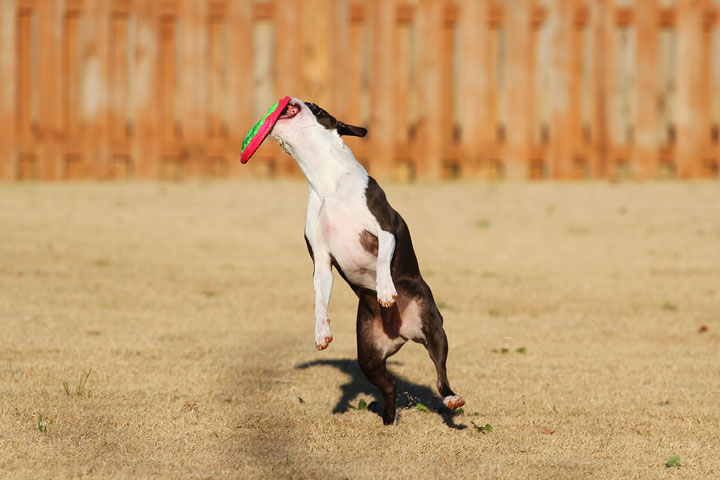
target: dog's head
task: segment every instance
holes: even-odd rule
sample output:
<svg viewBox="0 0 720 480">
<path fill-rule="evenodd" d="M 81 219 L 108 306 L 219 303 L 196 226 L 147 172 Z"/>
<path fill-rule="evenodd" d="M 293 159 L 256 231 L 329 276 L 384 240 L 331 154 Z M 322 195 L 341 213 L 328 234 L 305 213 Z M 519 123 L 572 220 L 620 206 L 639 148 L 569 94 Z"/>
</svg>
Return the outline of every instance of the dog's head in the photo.
<svg viewBox="0 0 720 480">
<path fill-rule="evenodd" d="M 293 155 L 298 147 L 315 142 L 324 142 L 330 144 L 342 143 L 341 135 L 363 137 L 367 134 L 367 130 L 361 127 L 350 125 L 340 121 L 316 104 L 302 101 L 293 97 L 282 112 L 271 132 L 272 138 L 276 140 L 287 153 Z"/>
</svg>

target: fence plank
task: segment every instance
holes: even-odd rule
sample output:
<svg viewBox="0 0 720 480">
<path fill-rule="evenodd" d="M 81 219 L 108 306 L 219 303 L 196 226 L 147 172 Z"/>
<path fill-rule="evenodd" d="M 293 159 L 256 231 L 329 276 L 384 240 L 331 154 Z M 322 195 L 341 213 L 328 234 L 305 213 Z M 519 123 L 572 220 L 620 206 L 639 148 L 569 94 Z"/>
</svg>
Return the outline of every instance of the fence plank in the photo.
<svg viewBox="0 0 720 480">
<path fill-rule="evenodd" d="M 391 174 L 394 161 L 394 131 L 393 64 L 394 60 L 393 35 L 395 22 L 396 2 L 392 0 L 373 0 L 370 5 L 371 37 L 371 46 L 372 58 L 370 92 L 370 134 L 372 140 L 370 174 L 380 177 L 387 177 Z"/>
<path fill-rule="evenodd" d="M 417 6 L 418 43 L 417 47 L 418 53 L 418 85 L 419 99 L 421 106 L 418 115 L 418 135 L 421 147 L 417 159 L 417 177 L 421 179 L 440 179 L 443 151 L 443 140 L 441 120 L 443 107 L 440 86 L 441 80 L 440 63 L 440 45 L 443 23 L 444 2 L 428 0 L 420 0 Z"/>
<path fill-rule="evenodd" d="M 507 178 L 514 179 L 525 178 L 529 159 L 529 148 L 531 140 L 530 107 L 532 103 L 529 72 L 531 67 L 530 22 L 531 0 L 519 0 L 513 4 L 513 8 L 508 8 L 505 18 L 508 57 L 506 70 L 507 80 L 507 122 L 505 127 L 507 148 L 504 163 L 504 171 Z"/>
<path fill-rule="evenodd" d="M 275 5 L 275 40 L 277 44 L 277 51 L 275 67 L 275 93 L 278 98 L 288 95 L 302 98 L 304 94 L 303 83 L 303 53 L 302 49 L 303 45 L 302 38 L 305 30 L 313 24 L 305 26 L 302 21 L 302 8 L 307 8 L 304 2 L 297 2 L 293 0 L 276 0 Z M 273 149 L 275 170 L 279 174 L 285 176 L 298 175 L 297 167 L 291 157 L 277 149 Z"/>
<path fill-rule="evenodd" d="M 60 107 L 61 49 L 61 13 L 59 0 L 49 0 L 37 4 L 38 52 L 38 64 L 37 68 L 38 82 L 38 131 L 39 149 L 37 173 L 39 179 L 59 179 L 61 164 L 61 112 Z"/>
<path fill-rule="evenodd" d="M 600 0 L 591 3 L 591 15 L 593 19 L 593 60 L 591 80 L 593 93 L 591 123 L 590 132 L 592 148 L 592 153 L 590 157 L 590 173 L 595 178 L 608 176 L 608 158 L 611 154 L 610 137 L 612 118 L 609 114 L 611 102 L 610 95 L 615 81 L 614 0 Z"/>
<path fill-rule="evenodd" d="M 226 101 L 228 106 L 228 124 L 231 154 L 229 156 L 229 174 L 233 177 L 240 177 L 248 175 L 248 170 L 243 167 L 239 160 L 241 145 L 247 131 L 253 123 L 252 78 L 253 53 L 251 3 L 233 1 L 229 3 L 228 86 Z"/>
<path fill-rule="evenodd" d="M 160 131 L 158 127 L 158 108 L 161 97 L 160 88 L 158 82 L 158 68 L 159 64 L 158 53 L 159 28 L 160 22 L 157 14 L 155 2 L 133 2 L 133 13 L 136 20 L 135 35 L 136 52 L 131 52 L 135 68 L 134 74 L 132 115 L 136 140 L 133 145 L 132 155 L 136 162 L 135 174 L 139 178 L 157 178 L 159 174 L 160 148 Z"/>
<path fill-rule="evenodd" d="M 657 132 L 658 122 L 657 100 L 659 76 L 658 72 L 659 36 L 659 6 L 657 0 L 637 0 L 635 8 L 637 47 L 637 99 L 635 127 L 636 143 L 635 156 L 635 163 L 638 168 L 637 174 L 639 178 L 648 179 L 657 176 L 658 148 L 658 136 Z"/>
<path fill-rule="evenodd" d="M 16 39 L 17 35 L 16 28 L 18 17 L 18 8 L 15 0 L 0 0 L 0 76 L 3 80 L 0 84 L 0 180 L 8 180 L 13 178 L 15 173 L 16 139 L 16 102 L 18 73 L 16 69 L 17 63 L 16 54 L 17 50 Z"/>
<path fill-rule="evenodd" d="M 677 72 L 678 100 L 677 123 L 677 173 L 680 178 L 688 178 L 698 175 L 700 162 L 703 154 L 702 150 L 704 126 L 702 122 L 703 117 L 702 66 L 702 17 L 704 2 L 697 0 L 677 0 Z"/>
</svg>

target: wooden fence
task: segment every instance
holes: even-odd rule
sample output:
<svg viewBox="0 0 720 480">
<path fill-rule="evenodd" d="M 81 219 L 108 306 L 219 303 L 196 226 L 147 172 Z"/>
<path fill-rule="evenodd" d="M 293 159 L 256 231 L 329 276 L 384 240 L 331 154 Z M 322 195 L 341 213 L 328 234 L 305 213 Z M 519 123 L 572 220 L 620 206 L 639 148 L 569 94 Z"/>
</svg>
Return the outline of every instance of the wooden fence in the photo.
<svg viewBox="0 0 720 480">
<path fill-rule="evenodd" d="M 0 180 L 30 179 L 243 177 L 300 175 L 298 168 L 269 141 L 245 167 L 238 162 L 243 134 L 275 99 L 287 94 L 314 101 L 344 121 L 368 126 L 369 137 L 347 140 L 359 159 L 376 176 L 400 179 L 477 178 L 599 178 L 718 177 L 720 153 L 719 11 L 712 0 L 268 0 L 0 0 Z"/>
</svg>

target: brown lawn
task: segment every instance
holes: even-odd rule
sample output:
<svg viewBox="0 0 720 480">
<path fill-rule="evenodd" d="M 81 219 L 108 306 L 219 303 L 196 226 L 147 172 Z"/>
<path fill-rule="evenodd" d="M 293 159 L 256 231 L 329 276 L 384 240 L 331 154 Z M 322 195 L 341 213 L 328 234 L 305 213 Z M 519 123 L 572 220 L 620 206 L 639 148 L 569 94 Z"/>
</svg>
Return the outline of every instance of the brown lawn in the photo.
<svg viewBox="0 0 720 480">
<path fill-rule="evenodd" d="M 337 274 L 330 310 L 335 340 L 325 352 L 314 350 L 312 268 L 303 239 L 306 187 L 302 182 L 119 184 L 3 184 L 0 193 L 0 478 L 295 478 L 360 479 L 399 478 L 608 478 L 720 478 L 720 183 L 580 184 L 491 184 L 387 185 L 388 197 L 409 223 L 420 264 L 444 315 L 450 343 L 449 374 L 452 387 L 468 401 L 462 414 L 452 417 L 437 410 L 442 403 L 434 390 L 434 369 L 422 345 L 407 344 L 390 362 L 399 383 L 400 425 L 385 428 L 376 412 L 348 408 L 380 399 L 355 364 L 355 297 Z M 680 469 L 664 467 L 673 454 L 681 457 Z M 483 434 L 473 425 L 488 425 L 494 430 Z"/>
</svg>

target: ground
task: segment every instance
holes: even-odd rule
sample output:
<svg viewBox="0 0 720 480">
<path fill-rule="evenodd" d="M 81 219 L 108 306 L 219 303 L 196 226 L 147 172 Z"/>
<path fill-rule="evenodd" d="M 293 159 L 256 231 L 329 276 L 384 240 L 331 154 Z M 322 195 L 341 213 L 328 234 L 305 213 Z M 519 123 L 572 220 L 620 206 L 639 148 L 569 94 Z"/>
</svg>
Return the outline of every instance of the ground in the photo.
<svg viewBox="0 0 720 480">
<path fill-rule="evenodd" d="M 448 369 L 451 386 L 468 401 L 461 414 L 453 416 L 441 409 L 432 365 L 422 345 L 407 344 L 389 363 L 399 382 L 399 425 L 385 427 L 376 411 L 377 391 L 362 376 L 355 361 L 355 297 L 337 274 L 330 310 L 334 341 L 323 353 L 314 348 L 312 266 L 303 239 L 306 185 L 296 181 L 253 183 L 4 184 L 0 186 L 0 468 L 2 478 L 306 478 L 349 479 L 408 478 L 608 478 L 720 478 L 720 183 L 630 183 L 385 185 L 390 202 L 408 221 L 422 271 L 443 313 L 450 346 Z M 679 454 L 681 467 L 665 467 L 666 460 Z"/>
</svg>

